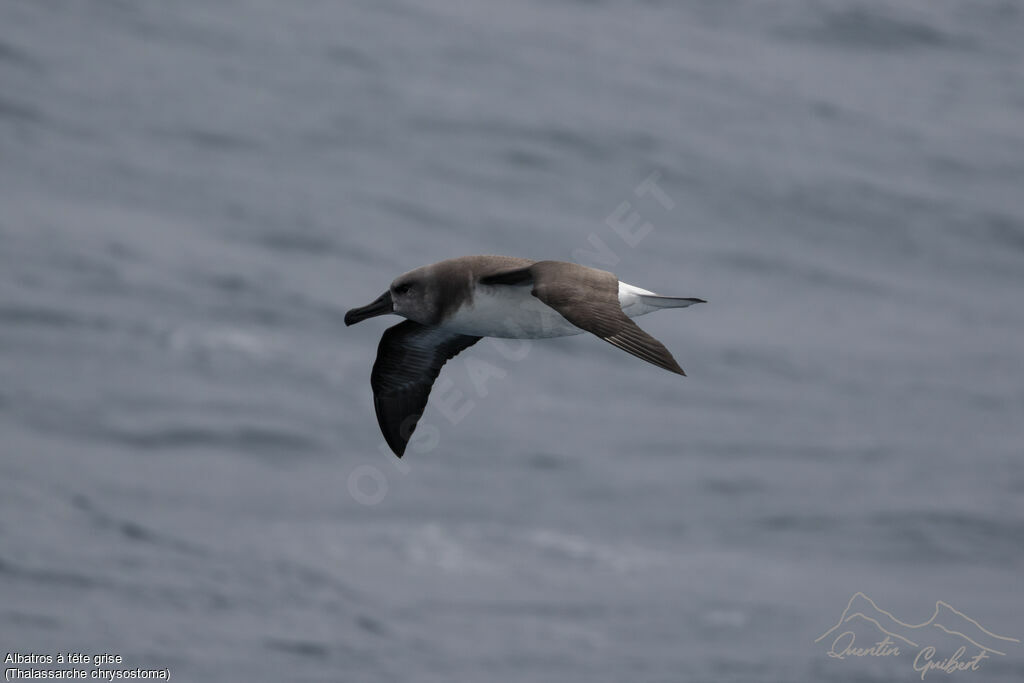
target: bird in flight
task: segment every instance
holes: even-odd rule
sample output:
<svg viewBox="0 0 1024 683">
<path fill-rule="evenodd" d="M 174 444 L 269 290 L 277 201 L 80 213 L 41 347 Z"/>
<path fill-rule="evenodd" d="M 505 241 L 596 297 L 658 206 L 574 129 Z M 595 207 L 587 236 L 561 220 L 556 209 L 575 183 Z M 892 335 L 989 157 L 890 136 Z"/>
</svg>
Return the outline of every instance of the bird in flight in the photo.
<svg viewBox="0 0 1024 683">
<path fill-rule="evenodd" d="M 613 273 L 573 263 L 489 255 L 478 255 L 450 259 L 417 268 L 397 277 L 383 294 L 368 305 L 347 311 L 343 320 L 347 326 L 378 315 L 394 313 L 407 319 L 387 329 L 381 338 L 371 376 L 376 416 L 385 440 L 396 455 L 401 458 L 426 404 L 430 390 L 445 362 L 483 337 L 535 339 L 566 336 L 589 332 L 635 356 L 679 375 L 686 375 L 665 346 L 634 323 L 631 318 L 664 308 L 679 308 L 706 302 L 698 298 L 662 296 L 618 280 Z"/>
</svg>

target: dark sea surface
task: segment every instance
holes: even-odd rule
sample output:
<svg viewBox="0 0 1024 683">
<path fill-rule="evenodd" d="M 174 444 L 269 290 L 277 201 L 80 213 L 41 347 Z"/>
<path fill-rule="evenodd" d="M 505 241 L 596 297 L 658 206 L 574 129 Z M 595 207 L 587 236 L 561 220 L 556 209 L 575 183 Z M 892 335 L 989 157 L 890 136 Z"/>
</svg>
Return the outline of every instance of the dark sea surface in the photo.
<svg viewBox="0 0 1024 683">
<path fill-rule="evenodd" d="M 0 653 L 119 653 L 130 667 L 168 668 L 176 681 L 316 681 L 759 682 L 920 680 L 911 646 L 898 656 L 830 658 L 828 631 L 858 590 L 906 624 L 926 623 L 941 600 L 1001 640 L 977 671 L 928 673 L 924 681 L 1021 682 L 1024 640 L 1024 4 L 1010 0 L 863 0 L 489 3 L 2 0 L 0 25 Z M 690 377 L 667 374 L 589 336 L 500 344 L 485 340 L 449 363 L 405 459 L 389 454 L 375 422 L 368 376 L 387 317 L 345 328 L 343 311 L 372 301 L 398 273 L 444 258 L 478 252 L 585 262 L 658 293 L 707 298 L 710 304 L 648 315 L 639 322 L 671 349 Z M 916 643 L 950 655 L 956 639 L 927 625 Z"/>
</svg>

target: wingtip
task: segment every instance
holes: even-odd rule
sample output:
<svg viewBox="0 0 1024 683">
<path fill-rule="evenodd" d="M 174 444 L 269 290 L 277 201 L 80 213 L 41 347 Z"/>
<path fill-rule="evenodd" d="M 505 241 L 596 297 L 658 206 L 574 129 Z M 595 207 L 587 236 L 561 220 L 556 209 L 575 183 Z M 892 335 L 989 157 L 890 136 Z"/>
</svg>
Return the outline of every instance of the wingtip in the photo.
<svg viewBox="0 0 1024 683">
<path fill-rule="evenodd" d="M 664 362 L 660 363 L 653 363 L 668 371 L 685 377 L 686 373 L 683 369 L 675 360 L 675 359 L 671 357 Z"/>
<path fill-rule="evenodd" d="M 398 458 L 402 458 L 407 446 L 407 442 L 403 442 L 399 440 L 389 439 L 385 434 L 385 440 L 391 450 Z"/>
<path fill-rule="evenodd" d="M 686 373 L 676 360 L 666 349 L 666 353 L 668 353 L 668 357 L 667 362 L 663 367 L 674 373 L 685 377 Z"/>
<path fill-rule="evenodd" d="M 386 443 L 392 451 L 398 458 L 402 458 L 408 444 L 408 440 L 402 438 L 402 433 L 394 428 L 385 411 L 379 396 L 374 395 L 374 405 L 379 427 Z M 415 420 L 413 424 L 413 429 L 415 429 Z M 416 422 L 419 416 L 417 414 Z M 411 429 L 409 433 L 411 436 Z"/>
</svg>

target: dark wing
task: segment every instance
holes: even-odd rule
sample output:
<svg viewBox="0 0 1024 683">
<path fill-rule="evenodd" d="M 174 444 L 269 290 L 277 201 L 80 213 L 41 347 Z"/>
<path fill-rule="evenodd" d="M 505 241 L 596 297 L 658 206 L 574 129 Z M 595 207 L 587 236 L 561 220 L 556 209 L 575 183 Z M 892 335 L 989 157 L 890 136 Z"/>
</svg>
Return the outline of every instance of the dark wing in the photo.
<svg viewBox="0 0 1024 683">
<path fill-rule="evenodd" d="M 533 284 L 532 294 L 576 326 L 590 332 L 625 351 L 662 368 L 681 375 L 686 375 L 666 347 L 639 327 L 622 311 L 618 298 L 618 280 L 612 273 L 568 262 L 540 261 L 527 267 L 498 273 L 481 279 L 482 284 L 519 286 Z"/>
<path fill-rule="evenodd" d="M 407 320 L 386 330 L 381 338 L 371 376 L 371 382 L 377 419 L 385 440 L 398 457 L 402 457 L 407 444 L 426 405 L 432 385 L 446 361 L 478 341 L 480 337 L 454 334 Z"/>
<path fill-rule="evenodd" d="M 526 267 L 507 270 L 481 277 L 480 282 L 486 285 L 507 285 L 511 286 L 532 285 L 533 281 L 532 265 Z"/>
</svg>

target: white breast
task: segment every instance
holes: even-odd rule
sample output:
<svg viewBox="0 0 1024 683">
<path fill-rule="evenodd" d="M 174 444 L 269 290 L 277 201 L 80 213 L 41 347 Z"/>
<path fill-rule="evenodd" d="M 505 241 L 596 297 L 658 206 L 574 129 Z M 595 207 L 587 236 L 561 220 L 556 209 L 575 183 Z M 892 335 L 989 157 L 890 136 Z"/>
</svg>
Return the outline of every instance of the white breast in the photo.
<svg viewBox="0 0 1024 683">
<path fill-rule="evenodd" d="M 569 322 L 557 312 L 532 295 L 530 286 L 497 286 L 477 285 L 473 293 L 473 300 L 459 309 L 444 323 L 444 327 L 461 334 L 507 338 L 546 338 L 579 334 L 584 331 Z"/>
<path fill-rule="evenodd" d="M 530 286 L 497 286 L 477 285 L 473 293 L 473 300 L 459 309 L 444 323 L 444 327 L 460 334 L 509 338 L 545 338 L 574 335 L 584 332 L 531 294 Z M 619 281 L 619 304 L 628 316 L 634 317 L 656 309 L 644 303 L 638 294 L 653 294 L 646 290 Z"/>
</svg>

